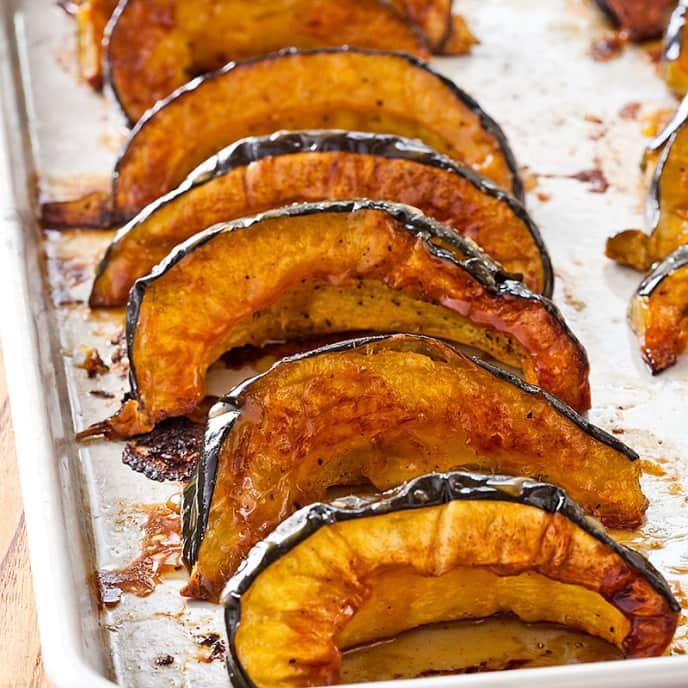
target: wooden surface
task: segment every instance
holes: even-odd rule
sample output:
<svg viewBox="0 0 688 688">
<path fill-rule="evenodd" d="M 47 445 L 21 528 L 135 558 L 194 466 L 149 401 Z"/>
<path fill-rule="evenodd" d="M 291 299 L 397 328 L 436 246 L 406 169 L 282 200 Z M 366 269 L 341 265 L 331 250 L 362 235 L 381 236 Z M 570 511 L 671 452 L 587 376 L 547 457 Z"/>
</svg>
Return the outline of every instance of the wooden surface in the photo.
<svg viewBox="0 0 688 688">
<path fill-rule="evenodd" d="M 17 468 L 13 434 L 3 366 L 0 353 L 0 688 L 42 688 L 47 685 L 42 667 L 25 527 Z"/>
</svg>

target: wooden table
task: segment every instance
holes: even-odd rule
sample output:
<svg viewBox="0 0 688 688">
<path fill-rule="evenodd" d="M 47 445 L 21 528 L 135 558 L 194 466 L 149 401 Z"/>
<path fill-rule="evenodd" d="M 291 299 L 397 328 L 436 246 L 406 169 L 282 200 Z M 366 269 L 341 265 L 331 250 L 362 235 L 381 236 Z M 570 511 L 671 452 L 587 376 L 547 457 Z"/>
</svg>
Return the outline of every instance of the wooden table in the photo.
<svg viewBox="0 0 688 688">
<path fill-rule="evenodd" d="M 40 649 L 23 511 L 19 483 L 13 434 L 3 366 L 0 353 L 0 681 L 0 688 L 42 688 L 48 685 L 43 672 Z"/>
</svg>

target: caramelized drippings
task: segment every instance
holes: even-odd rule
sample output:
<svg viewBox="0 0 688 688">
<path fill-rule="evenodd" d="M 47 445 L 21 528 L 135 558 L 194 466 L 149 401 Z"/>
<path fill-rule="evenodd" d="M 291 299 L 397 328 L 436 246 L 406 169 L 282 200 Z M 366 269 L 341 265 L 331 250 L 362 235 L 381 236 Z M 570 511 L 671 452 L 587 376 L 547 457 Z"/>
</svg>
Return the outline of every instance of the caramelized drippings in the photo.
<svg viewBox="0 0 688 688">
<path fill-rule="evenodd" d="M 89 378 L 93 378 L 106 373 L 109 371 L 109 367 L 105 364 L 96 348 L 93 348 L 82 345 L 80 348 L 83 353 L 83 359 L 75 363 L 75 367 L 80 368 L 85 370 Z"/>
<path fill-rule="evenodd" d="M 621 32 L 611 32 L 593 40 L 590 47 L 590 55 L 593 60 L 600 62 L 606 62 L 619 57 L 623 52 L 628 40 L 627 36 Z"/>
<path fill-rule="evenodd" d="M 122 461 L 136 471 L 142 473 L 150 479 L 158 481 L 183 481 L 189 478 L 199 458 L 202 449 L 205 425 L 182 417 L 164 420 L 150 432 L 127 443 L 123 449 Z M 208 414 L 203 414 L 203 421 Z"/>
<path fill-rule="evenodd" d="M 151 594 L 160 580 L 162 575 L 180 568 L 182 564 L 181 523 L 179 505 L 170 501 L 164 505 L 147 506 L 148 517 L 143 527 L 143 537 L 141 541 L 140 555 L 125 567 L 109 571 L 96 571 L 96 585 L 98 597 L 101 604 L 108 607 L 118 605 L 124 592 L 131 593 L 141 597 Z"/>
<path fill-rule="evenodd" d="M 535 180 L 525 188 L 530 191 L 537 187 L 539 178 L 552 179 L 572 179 L 584 183 L 590 184 L 589 191 L 592 193 L 605 193 L 608 189 L 610 185 L 601 167 L 598 159 L 595 159 L 593 168 L 581 171 L 573 174 L 563 175 L 563 174 L 528 172 L 529 178 Z"/>
<path fill-rule="evenodd" d="M 51 257 L 47 259 L 47 267 L 51 284 L 51 297 L 54 305 L 59 306 L 75 305 L 84 303 L 83 299 L 76 297 L 73 292 L 74 288 L 82 284 L 92 277 L 92 267 L 80 257 L 65 257 Z"/>
<path fill-rule="evenodd" d="M 199 660 L 205 663 L 211 663 L 215 661 L 224 661 L 226 654 L 226 642 L 216 633 L 209 633 L 193 637 L 197 645 L 204 647 L 211 648 L 210 655 L 199 657 Z"/>
<path fill-rule="evenodd" d="M 569 178 L 586 183 L 590 183 L 589 191 L 592 193 L 605 193 L 609 187 L 609 183 L 601 168 L 597 165 L 596 167 L 570 175 Z"/>
<path fill-rule="evenodd" d="M 626 104 L 619 110 L 619 115 L 622 119 L 633 120 L 637 119 L 642 106 L 640 102 L 634 101 Z"/>
</svg>

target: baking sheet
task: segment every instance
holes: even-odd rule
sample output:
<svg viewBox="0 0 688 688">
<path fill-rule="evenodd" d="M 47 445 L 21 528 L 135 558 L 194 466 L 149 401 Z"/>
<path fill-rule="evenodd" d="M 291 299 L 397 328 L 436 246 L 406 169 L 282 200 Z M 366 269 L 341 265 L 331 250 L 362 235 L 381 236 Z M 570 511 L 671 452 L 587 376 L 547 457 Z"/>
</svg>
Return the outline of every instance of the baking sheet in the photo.
<svg viewBox="0 0 688 688">
<path fill-rule="evenodd" d="M 121 464 L 117 443 L 75 444 L 72 433 L 114 411 L 126 385 L 121 364 L 93 381 L 77 366 L 82 346 L 95 346 L 109 363 L 122 322 L 122 314 L 91 314 L 85 306 L 91 271 L 109 236 L 102 232 L 50 232 L 42 242 L 33 217 L 32 194 L 36 181 L 42 200 L 74 197 L 86 191 L 105 188 L 114 157 L 126 133 L 114 104 L 77 82 L 73 23 L 57 6 L 33 0 L 12 0 L 4 6 L 1 72 L 6 154 L 1 168 L 4 294 L 2 325 L 46 668 L 56 686 L 109 686 L 111 678 L 126 686 L 227 686 L 223 662 L 206 662 L 209 651 L 194 638 L 221 627 L 218 609 L 203 603 L 186 603 L 177 593 L 183 576 L 170 576 L 147 598 L 126 595 L 117 607 L 99 613 L 93 597 L 92 571 L 120 567 L 136 556 L 145 505 L 164 503 L 179 491 L 174 485 L 153 483 Z M 620 537 L 648 555 L 670 581 L 682 604 L 688 569 L 688 473 L 684 469 L 688 446 L 682 422 L 687 397 L 688 357 L 656 380 L 645 371 L 624 318 L 628 301 L 640 277 L 603 258 L 605 236 L 622 228 L 641 226 L 643 193 L 638 163 L 653 117 L 676 104 L 657 76 L 655 66 L 645 50 L 629 46 L 619 58 L 603 64 L 590 59 L 590 44 L 607 30 L 597 10 L 582 0 L 462 0 L 459 7 L 482 42 L 469 58 L 435 59 L 437 68 L 475 96 L 505 129 L 529 184 L 528 206 L 550 249 L 557 276 L 555 300 L 590 354 L 593 403 L 590 419 L 618 435 L 642 454 L 645 471 L 643 486 L 652 503 L 642 531 Z M 688 661 L 676 658 L 421 680 L 407 685 L 486 685 L 637 686 L 684 685 Z M 218 368 L 210 381 L 212 394 L 226 391 L 232 374 Z M 682 656 L 688 646 L 688 629 L 683 618 L 671 652 Z M 156 658 L 174 656 L 173 664 L 158 666 Z M 92 396 L 94 390 L 113 393 L 112 400 Z"/>
</svg>

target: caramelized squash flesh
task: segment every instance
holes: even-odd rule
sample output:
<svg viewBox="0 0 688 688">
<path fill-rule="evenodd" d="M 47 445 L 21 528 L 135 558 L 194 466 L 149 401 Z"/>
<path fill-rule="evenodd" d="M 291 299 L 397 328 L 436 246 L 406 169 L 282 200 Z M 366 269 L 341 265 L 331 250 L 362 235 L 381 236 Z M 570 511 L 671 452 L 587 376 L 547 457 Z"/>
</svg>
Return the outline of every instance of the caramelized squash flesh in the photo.
<svg viewBox="0 0 688 688">
<path fill-rule="evenodd" d="M 122 152 L 115 171 L 113 209 L 115 220 L 128 220 L 148 204 L 178 186 L 195 167 L 222 148 L 247 136 L 269 134 L 278 129 L 297 130 L 330 128 L 390 133 L 417 139 L 495 181 L 521 199 L 523 192 L 514 158 L 501 130 L 465 93 L 411 57 L 393 53 L 375 53 L 351 49 L 299 52 L 292 51 L 234 65 L 187 86 L 141 119 Z M 290 84 L 288 89 L 275 88 L 275 84 Z"/>
<path fill-rule="evenodd" d="M 653 374 L 657 374 L 674 365 L 685 348 L 688 337 L 688 246 L 681 246 L 664 261 L 642 282 L 633 299 L 629 314 L 630 323 L 641 342 L 641 355 Z"/>
<path fill-rule="evenodd" d="M 688 12 L 688 0 L 680 0 L 672 15 L 665 35 L 662 66 L 663 76 L 668 86 L 679 96 L 684 96 L 688 91 L 688 38 L 686 26 L 686 16 Z"/>
<path fill-rule="evenodd" d="M 80 76 L 94 88 L 99 90 L 103 84 L 102 64 L 103 56 L 102 44 L 106 26 L 118 3 L 118 0 L 83 0 L 76 8 L 75 15 L 77 26 L 77 52 Z"/>
<path fill-rule="evenodd" d="M 230 220 L 296 202 L 359 198 L 386 200 L 409 204 L 475 241 L 510 273 L 523 275 L 524 282 L 534 292 L 551 295 L 553 281 L 550 261 L 538 230 L 520 205 L 488 182 L 431 150 L 407 139 L 363 133 L 316 132 L 284 134 L 246 139 L 202 167 L 197 178 L 191 177 L 178 190 L 149 206 L 120 231 L 109 248 L 97 274 L 90 300 L 91 307 L 109 307 L 123 305 L 135 280 L 145 275 L 177 245 L 197 232 L 218 222 Z"/>
<path fill-rule="evenodd" d="M 393 5 L 421 29 L 433 53 L 452 55 L 468 53 L 477 40 L 472 34 L 465 21 L 460 15 L 452 15 L 452 0 L 392 0 Z"/>
<path fill-rule="evenodd" d="M 596 0 L 600 7 L 620 29 L 632 39 L 638 41 L 659 38 L 663 34 L 675 0 Z"/>
<path fill-rule="evenodd" d="M 518 364 L 529 381 L 537 382 L 579 411 L 590 407 L 587 356 L 551 302 L 528 291 L 521 283 L 508 279 L 492 261 L 473 244 L 407 206 L 376 201 L 335 201 L 295 206 L 205 230 L 177 248 L 151 275 L 138 281 L 132 289 L 127 316 L 127 336 L 133 398 L 101 430 L 123 436 L 149 431 L 160 420 L 192 412 L 204 397 L 206 370 L 225 352 L 237 346 L 310 335 L 357 331 L 397 331 L 404 329 L 435 335 L 482 349 L 507 364 Z"/>
<path fill-rule="evenodd" d="M 230 646 L 229 670 L 233 685 L 248 687 L 330 685 L 338 682 L 342 649 L 371 641 L 388 639 L 409 628 L 440 621 L 483 617 L 510 611 L 525 621 L 549 621 L 568 625 L 614 643 L 628 658 L 661 655 L 675 632 L 679 607 L 661 576 L 643 558 L 611 541 L 603 531 L 588 523 L 562 492 L 540 483 L 512 484 L 490 493 L 488 479 L 471 476 L 475 489 L 463 486 L 463 494 L 437 499 L 436 489 L 447 486 L 448 477 L 441 474 L 419 479 L 389 496 L 367 502 L 351 499 L 332 506 L 321 504 L 302 509 L 253 550 L 246 564 L 230 582 L 223 593 Z M 461 486 L 467 482 L 464 474 L 451 474 Z M 538 499 L 523 498 L 528 490 Z M 538 498 L 548 495 L 547 507 Z"/>
<path fill-rule="evenodd" d="M 399 13 L 385 3 L 375 0 L 226 0 L 220 3 L 209 0 L 128 0 L 108 35 L 107 56 L 111 84 L 124 110 L 133 122 L 138 120 L 151 106 L 194 77 L 222 67 L 225 63 L 267 54 L 286 47 L 309 49 L 349 45 L 361 48 L 402 51 L 422 57 L 430 55 L 419 31 Z"/>
<path fill-rule="evenodd" d="M 684 110 L 685 116 L 681 122 L 672 122 L 673 132 L 665 143 L 654 171 L 646 202 L 646 215 L 650 221 L 652 228 L 649 235 L 639 230 L 627 230 L 607 240 L 606 255 L 622 264 L 646 272 L 652 265 L 668 256 L 678 247 L 688 242 L 688 203 L 686 193 L 688 183 L 688 110 Z"/>
<path fill-rule="evenodd" d="M 211 411 L 210 431 L 196 477 L 184 494 L 184 535 L 186 558 L 194 570 L 182 594 L 215 600 L 250 548 L 299 506 L 325 499 L 329 487 L 370 483 L 381 491 L 430 471 L 460 469 L 528 476 L 561 485 L 591 514 L 613 527 L 634 527 L 640 523 L 647 502 L 639 486 L 640 468 L 632 451 L 535 388 L 526 387 L 514 378 L 479 364 L 438 341 L 403 334 L 333 345 L 275 365 L 268 373 L 244 384 Z"/>
</svg>

